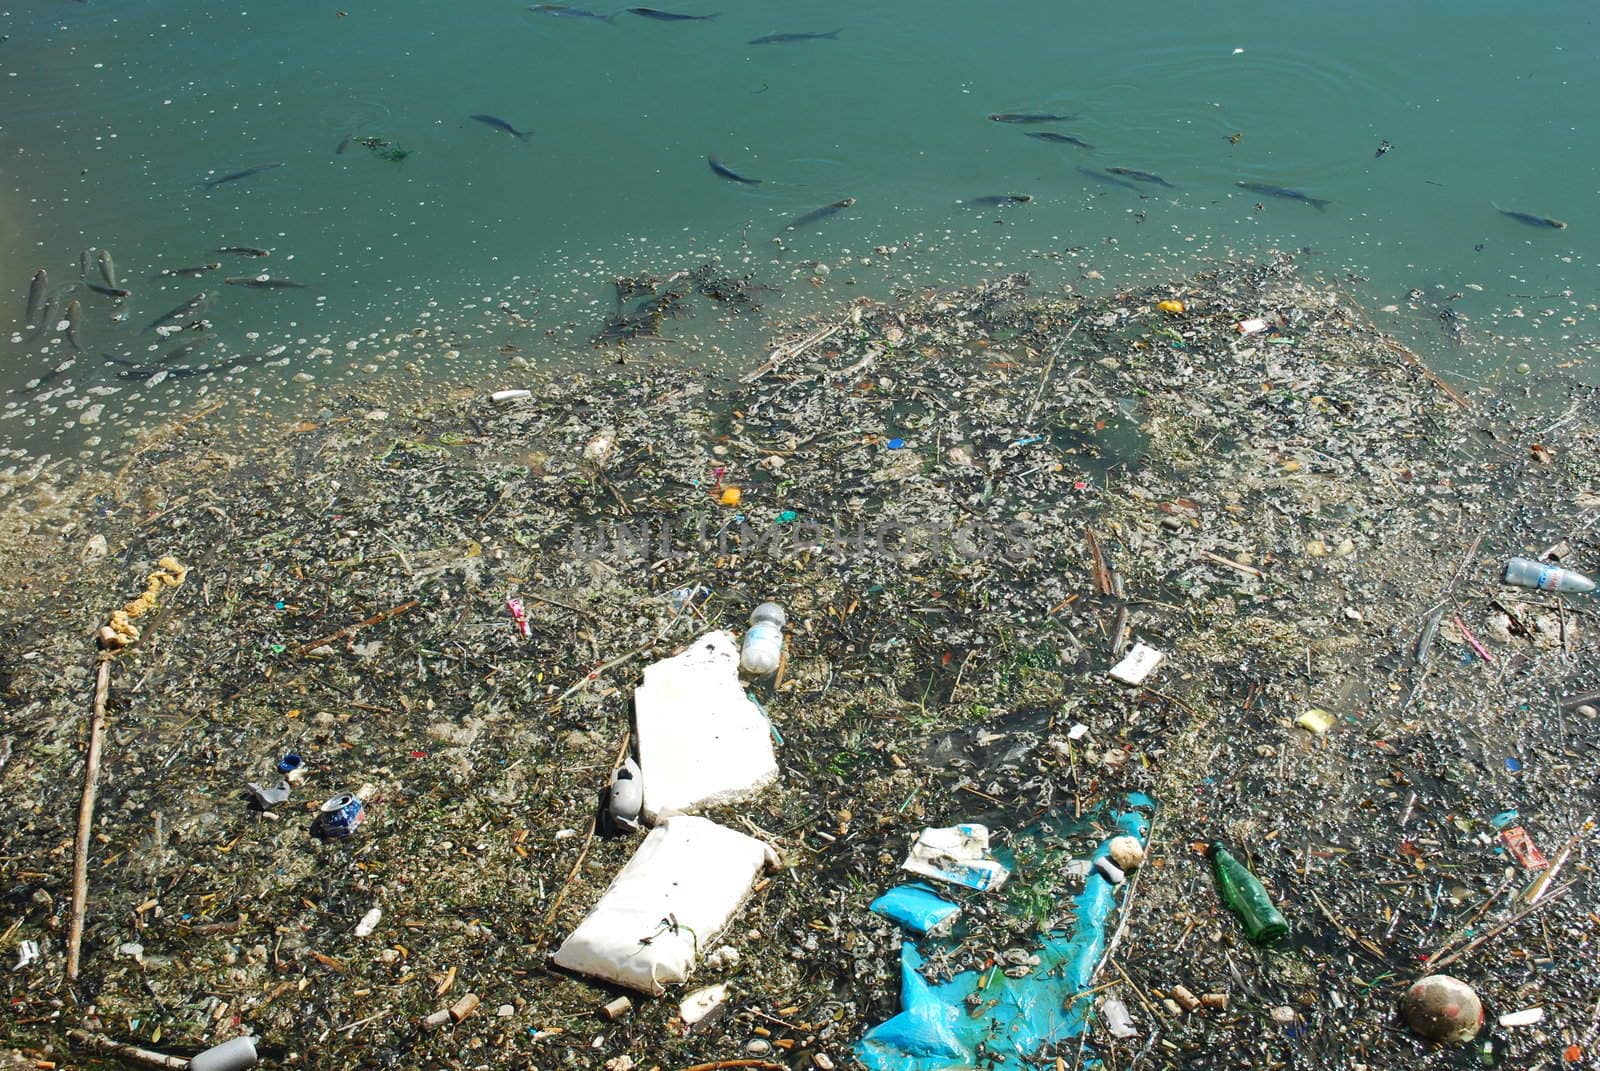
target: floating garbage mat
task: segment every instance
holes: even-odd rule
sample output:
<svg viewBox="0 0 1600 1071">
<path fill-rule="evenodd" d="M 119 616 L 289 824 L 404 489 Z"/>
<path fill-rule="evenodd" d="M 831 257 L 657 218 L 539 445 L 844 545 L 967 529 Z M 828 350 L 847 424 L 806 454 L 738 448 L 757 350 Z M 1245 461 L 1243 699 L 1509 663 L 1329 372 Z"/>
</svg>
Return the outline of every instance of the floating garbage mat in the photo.
<svg viewBox="0 0 1600 1071">
<path fill-rule="evenodd" d="M 631 1068 L 916 1066 L 1398 1069 L 1591 1066 L 1600 1055 L 1594 1024 L 1600 775 L 1600 398 L 1583 383 L 1594 339 L 1521 374 L 1523 340 L 1479 332 L 1445 364 L 1373 328 L 1358 279 L 1308 276 L 1288 260 L 1220 265 L 1194 277 L 1113 289 L 1080 250 L 1088 292 L 1037 290 L 1020 274 L 966 289 L 851 302 L 812 322 L 782 323 L 739 381 L 621 347 L 592 375 L 512 371 L 450 397 L 349 393 L 247 445 L 203 408 L 131 444 L 116 473 L 52 483 L 48 468 L 0 466 L 0 795 L 1 1054 L 30 1066 L 87 1067 L 139 1051 L 178 1061 L 247 1037 L 263 1068 Z M 737 882 L 640 887 L 636 913 L 593 943 L 592 975 L 551 961 L 569 939 L 609 917 L 664 837 L 703 821 L 744 840 Z M 393 364 L 434 359 L 438 337 L 397 332 Z M 1139 836 L 1118 842 L 1117 814 L 1141 815 Z"/>
</svg>

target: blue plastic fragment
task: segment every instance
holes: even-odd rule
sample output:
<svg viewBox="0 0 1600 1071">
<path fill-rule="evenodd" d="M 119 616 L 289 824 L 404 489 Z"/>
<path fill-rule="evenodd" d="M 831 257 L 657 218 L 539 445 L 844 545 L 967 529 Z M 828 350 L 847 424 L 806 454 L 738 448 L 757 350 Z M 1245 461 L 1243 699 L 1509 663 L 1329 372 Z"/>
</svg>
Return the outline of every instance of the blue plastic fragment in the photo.
<svg viewBox="0 0 1600 1071">
<path fill-rule="evenodd" d="M 961 911 L 960 906 L 943 899 L 928 885 L 918 883 L 894 887 L 870 904 L 870 910 L 891 919 L 907 929 L 919 934 L 932 930 L 951 919 Z"/>
<path fill-rule="evenodd" d="M 906 441 L 902 438 L 890 438 L 887 443 L 888 449 L 897 450 L 904 448 Z"/>
<path fill-rule="evenodd" d="M 1501 830 L 1518 823 L 1520 816 L 1516 809 L 1511 809 L 1497 813 L 1491 819 L 1491 824 L 1495 830 Z"/>
<path fill-rule="evenodd" d="M 1523 768 L 1522 763 L 1517 759 L 1513 757 L 1509 757 L 1505 759 L 1505 766 L 1508 771 L 1513 772 L 1520 772 Z"/>
<path fill-rule="evenodd" d="M 298 769 L 303 765 L 303 759 L 299 754 L 293 753 L 288 753 L 277 764 L 278 771 L 286 774 Z"/>
<path fill-rule="evenodd" d="M 1105 948 L 1109 918 L 1116 903 L 1115 887 L 1097 873 L 1091 873 L 1073 904 L 1074 930 L 1046 935 L 1035 950 L 1040 964 L 1020 979 L 988 971 L 975 1017 L 965 1001 L 977 991 L 981 972 L 968 971 L 933 987 L 917 972 L 924 960 L 913 939 L 903 940 L 901 954 L 902 1012 L 867 1032 L 853 1051 L 870 1071 L 942 1071 L 951 1067 L 979 1067 L 980 1054 L 993 1061 L 1016 1059 L 1020 1067 L 1048 1046 L 1083 1034 L 1095 997 L 1084 991 Z M 1116 816 L 1117 833 L 1132 835 L 1145 843 L 1155 802 L 1144 793 L 1128 793 L 1128 811 Z M 1108 854 L 1109 838 L 1096 847 L 1095 858 Z"/>
</svg>

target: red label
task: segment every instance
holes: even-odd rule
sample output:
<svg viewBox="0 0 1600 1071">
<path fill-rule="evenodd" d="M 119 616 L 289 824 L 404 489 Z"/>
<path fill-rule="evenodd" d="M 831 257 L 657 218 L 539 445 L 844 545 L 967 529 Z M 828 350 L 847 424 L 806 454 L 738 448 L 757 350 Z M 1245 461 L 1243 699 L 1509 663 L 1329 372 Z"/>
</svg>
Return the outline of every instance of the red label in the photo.
<svg viewBox="0 0 1600 1071">
<path fill-rule="evenodd" d="M 1519 865 L 1529 870 L 1540 870 L 1548 866 L 1548 861 L 1521 825 L 1502 830 L 1500 836 L 1507 849 Z"/>
</svg>

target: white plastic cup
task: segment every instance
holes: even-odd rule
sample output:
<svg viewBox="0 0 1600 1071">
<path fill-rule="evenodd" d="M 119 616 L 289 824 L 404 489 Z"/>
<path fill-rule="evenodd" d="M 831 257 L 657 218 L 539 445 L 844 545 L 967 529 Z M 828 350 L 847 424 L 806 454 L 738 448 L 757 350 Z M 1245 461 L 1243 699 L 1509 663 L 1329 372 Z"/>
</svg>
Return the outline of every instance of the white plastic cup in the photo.
<svg viewBox="0 0 1600 1071">
<path fill-rule="evenodd" d="M 189 1063 L 189 1071 L 237 1071 L 254 1066 L 258 1061 L 254 1036 L 237 1037 L 203 1051 L 192 1058 Z"/>
</svg>

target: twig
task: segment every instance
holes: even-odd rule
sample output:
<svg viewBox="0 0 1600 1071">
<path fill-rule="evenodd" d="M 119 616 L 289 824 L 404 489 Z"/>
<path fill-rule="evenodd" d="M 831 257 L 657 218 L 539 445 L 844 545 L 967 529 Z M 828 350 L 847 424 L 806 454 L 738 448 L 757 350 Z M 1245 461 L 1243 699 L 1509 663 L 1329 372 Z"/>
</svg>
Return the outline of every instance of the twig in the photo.
<svg viewBox="0 0 1600 1071">
<path fill-rule="evenodd" d="M 1091 557 L 1092 577 L 1097 594 L 1104 596 L 1110 595 L 1113 589 L 1106 561 L 1098 539 L 1093 530 L 1086 527 L 1084 531 L 1086 543 Z"/>
<path fill-rule="evenodd" d="M 68 982 L 77 980 L 87 902 L 87 872 L 89 843 L 97 794 L 98 775 L 107 721 L 106 712 L 113 656 L 103 652 L 99 658 L 91 724 L 85 764 L 84 788 L 81 796 L 74 850 L 72 877 L 72 897 L 65 974 Z"/>
<path fill-rule="evenodd" d="M 1560 899 L 1577 882 L 1570 882 L 1536 903 L 1519 912 L 1501 924 L 1491 929 L 1458 950 L 1429 964 L 1432 968 L 1445 966 L 1508 929 L 1523 919 Z"/>
<path fill-rule="evenodd" d="M 1478 906 L 1461 925 L 1457 926 L 1441 946 L 1434 951 L 1424 962 L 1424 966 L 1429 966 L 1452 946 L 1458 938 L 1484 914 L 1511 884 L 1511 879 L 1507 878 L 1488 896 Z"/>
<path fill-rule="evenodd" d="M 1462 394 L 1442 378 L 1432 371 L 1414 351 L 1397 341 L 1384 337 L 1381 341 L 1389 348 L 1401 354 L 1429 380 L 1463 410 L 1470 410 L 1470 403 Z"/>
<path fill-rule="evenodd" d="M 1130 918 L 1132 905 L 1137 892 L 1140 878 L 1149 862 L 1148 858 L 1135 872 L 1122 903 L 1118 926 L 1098 963 L 1088 979 L 1089 984 L 1093 985 L 1098 974 L 1112 958 Z M 1145 840 L 1146 845 L 1152 845 L 1155 840 L 1156 819 L 1152 818 Z"/>
<path fill-rule="evenodd" d="M 69 1040 L 79 1047 L 100 1055 L 115 1056 L 144 1066 L 182 1071 L 190 1066 L 190 1059 L 167 1055 L 116 1041 L 110 1037 L 75 1028 L 66 1031 Z"/>
<path fill-rule="evenodd" d="M 1224 566 L 1257 578 L 1263 577 L 1265 573 L 1254 567 L 1202 549 L 1195 552 L 1196 556 L 1212 563 Z"/>
<path fill-rule="evenodd" d="M 573 887 L 574 881 L 586 857 L 598 829 L 599 822 L 598 815 L 591 817 L 588 833 L 571 870 L 548 910 L 542 924 L 542 928 L 548 928 L 567 893 Z M 620 747 L 611 767 L 613 770 L 620 765 L 626 755 L 631 739 L 631 730 L 625 730 Z"/>
<path fill-rule="evenodd" d="M 359 630 L 403 614 L 419 605 L 421 600 L 413 599 L 398 606 L 372 615 L 365 619 L 337 631 L 325 637 L 304 644 L 297 650 L 297 654 L 304 654 L 321 646 L 327 645 L 352 636 Z"/>
<path fill-rule="evenodd" d="M 1340 920 L 1326 904 L 1314 889 L 1307 889 L 1320 911 L 1342 936 L 1382 962 L 1387 962 L 1381 950 L 1368 939 Z"/>
<path fill-rule="evenodd" d="M 661 641 L 676 625 L 679 620 L 692 603 L 686 601 L 657 635 L 651 640 L 601 665 L 570 686 L 555 699 L 557 706 L 573 694 L 597 680 L 606 672 L 648 650 Z"/>
<path fill-rule="evenodd" d="M 842 322 L 820 330 L 796 342 L 775 347 L 766 363 L 741 378 L 741 382 L 747 384 L 752 383 L 774 370 L 782 363 L 799 356 L 812 347 L 824 341 L 842 329 L 846 325 Z"/>
<path fill-rule="evenodd" d="M 361 1026 L 374 1021 L 389 1013 L 393 1009 L 387 1006 L 379 1012 L 341 1027 L 337 1031 L 347 1033 L 352 1032 Z"/>
</svg>

